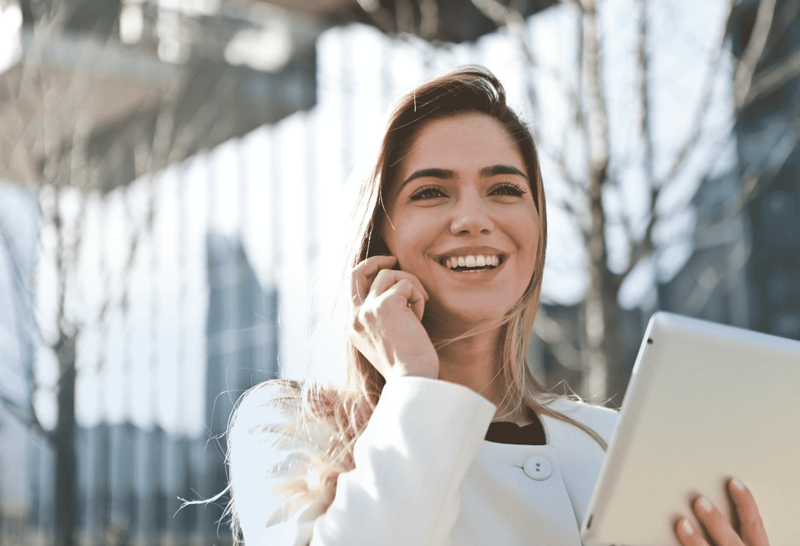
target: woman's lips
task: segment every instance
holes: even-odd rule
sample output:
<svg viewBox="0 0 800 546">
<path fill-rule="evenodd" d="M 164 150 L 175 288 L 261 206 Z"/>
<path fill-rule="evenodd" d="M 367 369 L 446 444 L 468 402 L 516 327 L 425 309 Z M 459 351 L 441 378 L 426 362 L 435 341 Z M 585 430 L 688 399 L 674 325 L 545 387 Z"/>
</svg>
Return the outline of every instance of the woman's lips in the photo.
<svg viewBox="0 0 800 546">
<path fill-rule="evenodd" d="M 481 267 L 477 266 L 473 267 L 460 266 L 456 269 L 450 267 L 445 263 L 452 258 L 444 258 L 436 262 L 451 275 L 463 280 L 468 280 L 481 281 L 492 277 L 500 271 L 508 260 L 504 256 L 499 256 L 497 260 L 497 265 L 488 267 L 484 265 Z"/>
<path fill-rule="evenodd" d="M 503 256 L 499 254 L 478 254 L 476 255 L 471 255 L 453 256 L 445 257 L 440 260 L 441 265 L 453 270 L 459 268 L 463 269 L 488 268 L 498 267 L 503 260 Z"/>
</svg>

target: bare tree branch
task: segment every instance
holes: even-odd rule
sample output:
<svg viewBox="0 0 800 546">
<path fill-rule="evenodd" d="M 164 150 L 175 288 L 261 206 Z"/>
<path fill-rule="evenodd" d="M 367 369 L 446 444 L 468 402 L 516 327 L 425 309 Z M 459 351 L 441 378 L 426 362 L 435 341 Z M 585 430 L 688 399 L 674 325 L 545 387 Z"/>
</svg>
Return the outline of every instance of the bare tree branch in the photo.
<svg viewBox="0 0 800 546">
<path fill-rule="evenodd" d="M 705 306 L 720 284 L 734 277 L 740 273 L 748 263 L 752 248 L 749 241 L 743 241 L 744 246 L 743 252 L 738 252 L 732 253 L 734 260 L 728 261 L 725 267 L 721 273 L 718 269 L 710 265 L 701 273 L 695 286 L 688 297 L 683 302 L 683 306 L 680 310 L 681 314 L 686 314 L 690 316 L 697 316 Z"/>
<path fill-rule="evenodd" d="M 546 308 L 541 306 L 537 314 L 534 326 L 534 333 L 547 344 L 548 347 L 561 365 L 568 370 L 581 371 L 581 360 L 580 353 L 571 340 L 571 336 L 565 327 L 560 324 L 548 314 Z"/>
<path fill-rule="evenodd" d="M 630 246 L 628 264 L 619 277 L 624 278 L 632 271 L 641 260 L 653 252 L 652 234 L 658 217 L 653 206 L 643 237 L 638 242 L 634 243 Z M 655 203 L 658 196 L 658 190 L 653 192 L 654 197 L 652 203 Z"/>
<path fill-rule="evenodd" d="M 508 28 L 518 45 L 529 67 L 534 68 L 551 77 L 562 84 L 562 91 L 573 104 L 580 105 L 580 98 L 578 92 L 563 84 L 561 75 L 549 68 L 542 66 L 538 61 L 531 45 L 526 35 L 527 29 L 525 20 L 521 13 L 507 7 L 497 0 L 472 0 L 473 5 L 477 8 L 499 28 Z M 530 103 L 535 104 L 535 91 L 529 79 L 526 79 L 526 89 Z M 580 119 L 581 115 L 577 113 L 576 119 Z"/>
<path fill-rule="evenodd" d="M 761 58 L 768 39 L 775 11 L 776 0 L 760 0 L 756 14 L 753 28 L 734 75 L 734 95 L 737 111 L 739 111 L 746 100 L 751 86 L 756 65 Z"/>
<path fill-rule="evenodd" d="M 580 214 L 573 204 L 566 199 L 560 199 L 554 202 L 550 201 L 548 204 L 562 209 L 570 215 L 578 224 L 581 230 L 582 235 L 585 240 L 587 235 L 584 223 L 586 223 L 581 221 L 581 219 L 584 215 Z"/>
<path fill-rule="evenodd" d="M 39 339 L 38 326 L 35 320 L 25 320 L 29 317 L 32 318 L 34 304 L 32 294 L 28 288 L 23 274 L 21 270 L 21 260 L 16 251 L 16 247 L 13 242 L 4 222 L 0 222 L 0 237 L 9 257 L 9 265 L 12 275 L 15 293 L 12 297 L 15 309 L 15 322 L 17 329 L 21 348 L 26 329 L 30 332 L 35 340 Z M 38 419 L 33 404 L 33 397 L 35 390 L 35 382 L 33 366 L 26 366 L 26 362 L 21 362 L 22 370 L 24 376 L 26 392 L 26 405 L 21 405 L 10 395 L 0 392 L 0 402 L 23 424 L 47 440 L 50 436 L 44 429 Z M 25 302 L 20 304 L 19 300 L 22 295 L 27 296 Z"/>
<path fill-rule="evenodd" d="M 587 125 L 589 145 L 589 165 L 590 179 L 605 180 L 609 157 L 609 140 L 607 110 L 605 95 L 602 79 L 601 46 L 598 18 L 594 0 L 584 0 L 583 5 L 584 9 L 583 26 L 584 53 L 586 57 L 587 75 Z"/>
<path fill-rule="evenodd" d="M 53 187 L 54 197 L 54 203 L 52 219 L 55 229 L 56 238 L 55 249 L 55 266 L 58 286 L 57 291 L 57 302 L 56 306 L 57 328 L 60 333 L 67 327 L 66 308 L 67 277 L 66 272 L 66 252 L 64 242 L 65 237 L 63 220 L 61 213 L 61 195 L 62 189 L 56 185 Z M 61 334 L 55 345 L 51 346 L 57 353 L 57 346 L 61 341 Z"/>
<path fill-rule="evenodd" d="M 794 103 L 788 117 L 794 122 L 787 125 L 777 139 L 769 145 L 770 152 L 764 156 L 758 164 L 750 167 L 747 171 L 740 175 L 741 185 L 735 197 L 728 203 L 715 221 L 698 227 L 694 235 L 700 236 L 706 231 L 716 229 L 720 225 L 741 214 L 754 198 L 768 190 L 777 180 L 779 173 L 792 153 L 800 143 L 800 103 Z"/>
<path fill-rule="evenodd" d="M 602 81 L 602 61 L 599 22 L 594 0 L 583 0 L 583 38 L 587 77 L 586 124 L 585 130 L 587 135 L 588 147 L 587 157 L 589 214 L 590 218 L 587 228 L 587 245 L 590 261 L 594 266 L 606 268 L 607 251 L 604 238 L 605 214 L 602 201 L 602 187 L 607 182 L 610 148 L 606 99 Z"/>
<path fill-rule="evenodd" d="M 18 255 L 16 251 L 16 247 L 12 239 L 5 222 L 0 221 L 0 238 L 9 255 L 9 265 L 14 281 L 20 292 L 26 294 L 28 299 L 27 303 L 30 309 L 34 308 L 32 292 L 28 288 L 21 267 L 22 260 Z M 32 322 L 35 326 L 35 321 Z"/>
<path fill-rule="evenodd" d="M 4 392 L 0 392 L 0 404 L 21 424 L 26 427 L 39 436 L 49 442 L 52 442 L 52 434 L 44 429 L 37 417 L 32 404 L 23 406 L 18 403 L 13 397 Z"/>
<path fill-rule="evenodd" d="M 638 34 L 637 57 L 637 75 L 639 83 L 640 134 L 643 150 L 643 166 L 645 182 L 650 189 L 650 213 L 644 235 L 637 243 L 634 237 L 630 219 L 623 215 L 624 220 L 622 224 L 628 241 L 628 264 L 619 276 L 623 278 L 631 272 L 639 262 L 653 251 L 652 238 L 653 229 L 659 218 L 656 205 L 661 187 L 655 184 L 653 153 L 653 139 L 650 115 L 651 107 L 649 87 L 649 39 L 647 5 L 646 0 L 637 0 Z"/>
<path fill-rule="evenodd" d="M 761 170 L 751 170 L 742 176 L 743 183 L 735 199 L 730 202 L 723 213 L 723 218 L 728 219 L 740 214 L 751 201 L 771 186 L 777 179 L 780 168 L 788 159 L 791 153 L 800 142 L 796 129 L 795 132 L 786 136 L 791 137 L 788 145 L 776 146 L 764 164 L 778 165 L 778 169 L 766 167 Z M 769 178 L 765 178 L 765 174 L 770 174 Z M 775 159 L 776 154 L 780 157 Z"/>
<path fill-rule="evenodd" d="M 701 97 L 693 116 L 694 124 L 686 140 L 677 153 L 674 160 L 667 173 L 660 181 L 656 181 L 655 185 L 662 186 L 674 178 L 684 165 L 688 156 L 695 148 L 701 134 L 703 123 L 709 108 L 715 78 L 718 71 L 719 61 L 724 50 L 724 44 L 726 37 L 726 32 L 734 7 L 734 0 L 729 0 L 727 16 L 725 22 L 722 26 L 717 44 L 711 51 L 708 58 L 706 76 L 701 93 Z"/>
<path fill-rule="evenodd" d="M 573 176 L 570 170 L 564 153 L 563 152 L 565 146 L 562 145 L 561 150 L 556 151 L 540 144 L 537 150 L 540 155 L 548 158 L 559 167 L 559 172 L 564 180 L 573 191 L 581 192 L 585 192 L 585 183 L 581 180 Z"/>
<path fill-rule="evenodd" d="M 172 143 L 167 150 L 165 165 L 172 163 L 178 159 L 186 156 L 188 150 L 194 143 L 198 134 L 202 135 L 209 134 L 217 124 L 224 114 L 219 107 L 210 102 L 203 105 L 197 113 L 195 113 L 190 122 L 182 127 L 175 135 Z M 224 82 L 225 78 L 219 78 L 215 85 L 216 89 L 221 89 L 225 84 Z"/>
<path fill-rule="evenodd" d="M 479 10 L 488 18 L 493 21 L 498 28 L 507 27 L 517 42 L 529 66 L 539 68 L 539 66 L 532 48 L 529 43 L 526 36 L 526 24 L 523 16 L 519 12 L 509 8 L 504 5 L 497 0 L 472 0 L 473 5 Z"/>
<path fill-rule="evenodd" d="M 646 0 L 637 0 L 639 27 L 637 63 L 637 70 L 639 82 L 640 116 L 640 132 L 643 148 L 643 159 L 646 182 L 652 187 L 654 171 L 653 162 L 653 139 L 650 121 L 650 112 L 651 108 L 649 88 L 649 52 L 647 6 Z"/>
<path fill-rule="evenodd" d="M 740 106 L 742 108 L 751 103 L 759 97 L 771 92 L 790 80 L 800 76 L 800 51 L 797 51 L 786 59 L 781 62 L 766 69 L 757 75 L 751 84 L 747 95 Z"/>
</svg>

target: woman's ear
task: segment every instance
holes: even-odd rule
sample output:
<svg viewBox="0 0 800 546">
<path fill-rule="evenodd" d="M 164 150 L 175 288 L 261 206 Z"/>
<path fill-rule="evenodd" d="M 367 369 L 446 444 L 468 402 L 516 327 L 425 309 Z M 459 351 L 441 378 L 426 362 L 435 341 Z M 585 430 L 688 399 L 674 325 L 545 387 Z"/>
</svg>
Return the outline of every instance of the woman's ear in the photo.
<svg viewBox="0 0 800 546">
<path fill-rule="evenodd" d="M 381 240 L 378 247 L 378 253 L 381 255 L 389 256 L 393 256 L 392 252 L 390 250 L 383 240 L 381 238 Z"/>
<path fill-rule="evenodd" d="M 382 255 L 387 256 L 392 255 L 382 236 L 378 235 L 378 236 L 374 233 L 369 245 L 368 252 L 368 256 L 375 256 Z"/>
<path fill-rule="evenodd" d="M 392 254 L 387 244 L 384 236 L 387 219 L 383 211 L 379 217 L 375 219 L 375 223 L 372 229 L 369 248 L 369 256 L 374 256 L 378 255 L 389 256 Z"/>
</svg>

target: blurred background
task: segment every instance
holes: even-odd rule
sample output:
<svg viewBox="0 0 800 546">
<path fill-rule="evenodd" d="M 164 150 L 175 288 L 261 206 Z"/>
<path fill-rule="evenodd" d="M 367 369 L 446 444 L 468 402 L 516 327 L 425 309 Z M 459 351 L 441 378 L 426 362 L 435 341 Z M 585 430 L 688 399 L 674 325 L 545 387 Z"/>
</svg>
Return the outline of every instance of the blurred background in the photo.
<svg viewBox="0 0 800 546">
<path fill-rule="evenodd" d="M 528 355 L 535 375 L 560 392 L 570 389 L 594 402 L 620 406 L 642 335 L 652 311 L 663 309 L 800 340 L 800 110 L 800 0 L 574 0 L 0 0 L 0 544 L 162 545 L 231 544 L 224 497 L 180 509 L 183 500 L 211 499 L 226 488 L 225 429 L 236 400 L 247 388 L 273 377 L 340 379 L 343 333 L 332 306 L 339 291 L 350 191 L 378 142 L 387 105 L 423 79 L 464 63 L 484 63 L 505 83 L 510 102 L 532 126 L 539 144 L 548 202 L 550 236 L 541 309 Z"/>
</svg>

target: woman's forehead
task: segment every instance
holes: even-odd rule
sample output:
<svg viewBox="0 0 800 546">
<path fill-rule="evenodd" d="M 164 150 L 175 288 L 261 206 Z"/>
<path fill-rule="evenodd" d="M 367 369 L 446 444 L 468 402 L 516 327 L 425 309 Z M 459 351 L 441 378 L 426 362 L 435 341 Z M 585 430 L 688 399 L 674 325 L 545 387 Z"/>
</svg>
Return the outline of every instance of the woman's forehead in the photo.
<svg viewBox="0 0 800 546">
<path fill-rule="evenodd" d="M 411 174 L 420 169 L 440 168 L 453 171 L 458 174 L 485 173 L 488 168 L 498 165 L 509 165 L 525 173 L 526 169 L 524 160 L 517 145 L 501 123 L 489 115 L 478 113 L 469 113 L 435 120 L 425 124 L 413 138 L 407 151 L 397 166 L 395 180 L 404 180 Z"/>
</svg>

